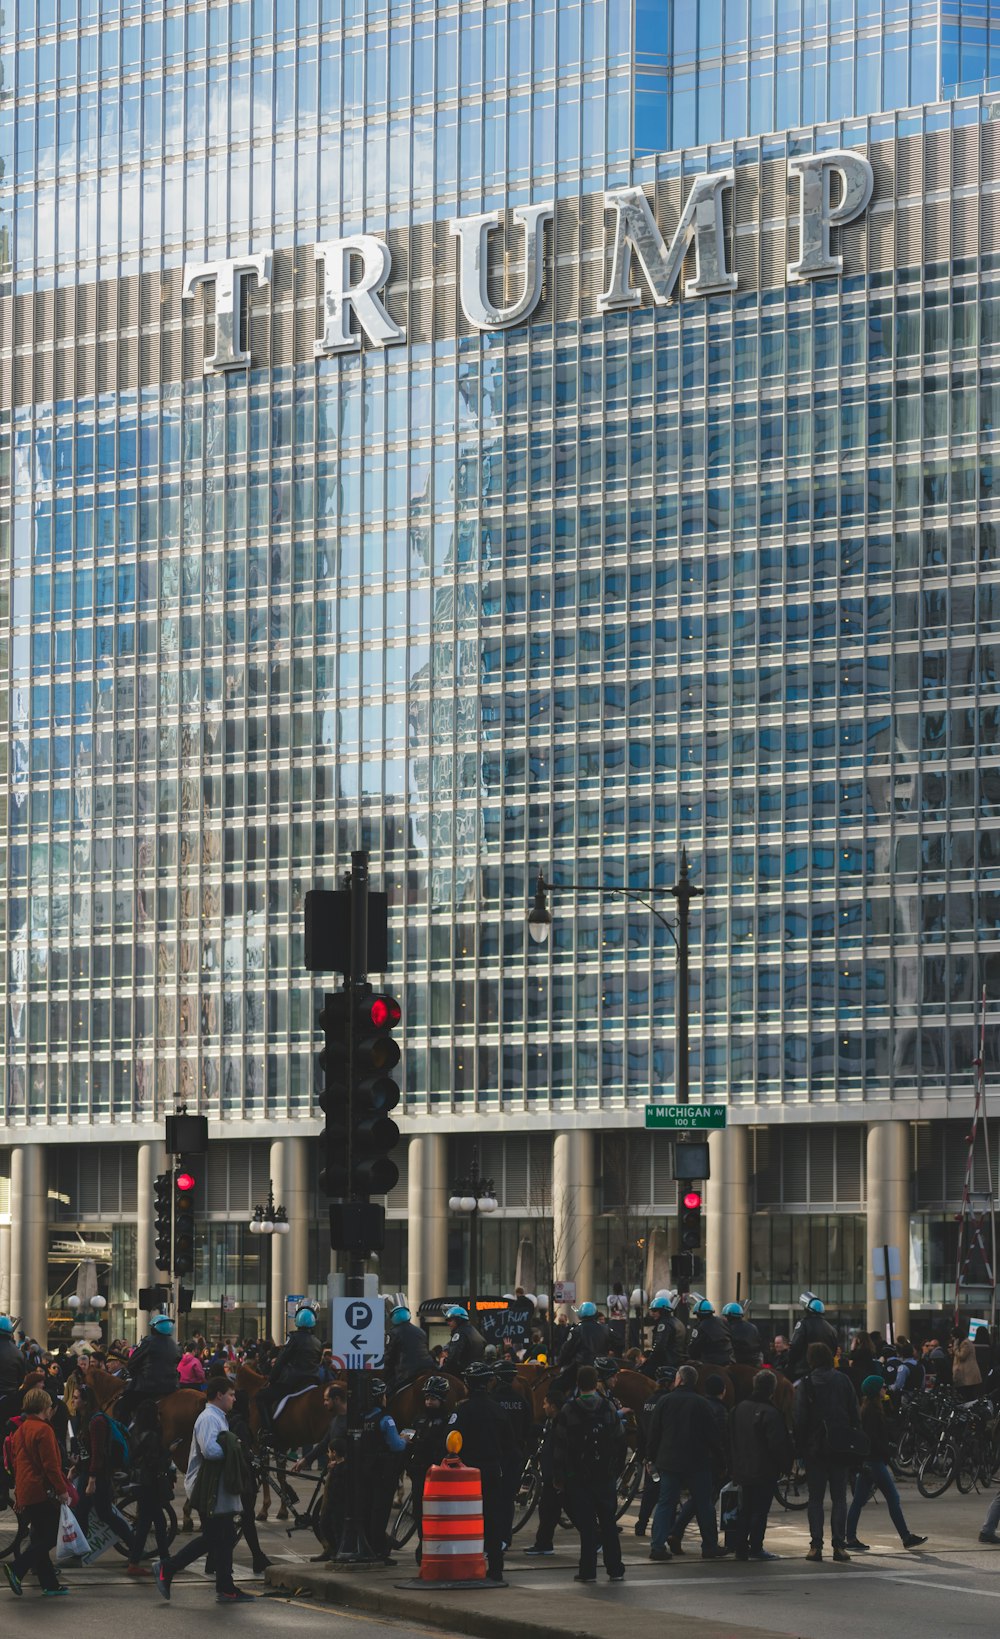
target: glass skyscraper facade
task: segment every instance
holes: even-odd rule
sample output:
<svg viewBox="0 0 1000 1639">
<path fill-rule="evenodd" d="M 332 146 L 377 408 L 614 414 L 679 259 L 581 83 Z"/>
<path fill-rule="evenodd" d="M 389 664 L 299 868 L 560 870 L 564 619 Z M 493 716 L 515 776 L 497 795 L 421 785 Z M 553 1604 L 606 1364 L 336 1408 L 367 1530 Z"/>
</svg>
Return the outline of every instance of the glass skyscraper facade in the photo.
<svg viewBox="0 0 1000 1639">
<path fill-rule="evenodd" d="M 910 1243 L 913 1305 L 942 1303 L 979 1040 L 977 1001 L 1000 977 L 1000 777 L 996 774 L 1000 367 L 1000 127 L 987 89 L 995 64 L 989 7 L 595 0 L 441 4 L 423 0 L 259 0 L 173 5 L 157 0 L 19 0 L 7 8 L 0 59 L 0 922 L 5 974 L 0 1143 L 0 1306 L 16 1297 L 70 1224 L 134 1222 L 135 1281 L 147 1273 L 146 1154 L 178 1100 L 209 1115 L 215 1146 L 199 1301 L 240 1280 L 236 1224 L 271 1173 L 302 1205 L 284 1290 L 321 1286 L 326 1261 L 312 1166 L 317 991 L 303 970 L 303 894 L 336 883 L 361 845 L 390 901 L 390 984 L 404 1003 L 404 1181 L 391 1201 L 385 1280 L 423 1296 L 462 1285 L 461 1245 L 439 1198 L 474 1137 L 505 1187 L 486 1252 L 504 1289 L 532 1222 L 548 1224 L 550 1275 L 598 1283 L 624 1273 L 621 1222 L 668 1229 L 675 1202 L 668 1151 L 641 1133 L 644 1103 L 673 1096 L 674 952 L 666 931 L 619 887 L 667 909 L 681 846 L 704 893 L 692 916 L 691 1096 L 729 1107 L 714 1159 L 737 1193 L 707 1192 L 712 1296 L 738 1271 L 778 1308 L 824 1280 L 846 1314 L 865 1308 L 865 1233 Z M 657 270 L 632 247 L 630 300 L 609 301 L 620 190 L 642 189 L 667 249 L 696 178 L 732 173 L 717 196 L 725 283 L 655 301 Z M 842 173 L 827 174 L 834 269 L 800 276 L 803 155 L 848 153 L 871 165 L 872 201 L 839 225 Z M 525 917 L 538 869 L 557 883 L 549 948 L 530 946 Z M 51 1222 L 24 1222 L 19 1181 L 34 1177 L 60 1205 Z M 679 280 L 697 283 L 712 229 L 699 228 Z M 459 277 L 473 265 L 479 216 L 490 267 L 482 287 Z M 372 301 L 331 301 L 338 281 Z M 74 1174 L 66 1143 L 96 1158 Z"/>
</svg>

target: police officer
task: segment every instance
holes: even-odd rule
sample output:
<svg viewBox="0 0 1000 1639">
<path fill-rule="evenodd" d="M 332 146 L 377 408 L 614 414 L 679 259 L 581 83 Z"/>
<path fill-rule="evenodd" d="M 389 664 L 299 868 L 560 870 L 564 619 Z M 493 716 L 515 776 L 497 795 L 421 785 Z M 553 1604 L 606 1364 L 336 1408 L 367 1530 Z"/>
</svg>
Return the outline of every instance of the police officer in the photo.
<svg viewBox="0 0 1000 1639">
<path fill-rule="evenodd" d="M 733 1363 L 733 1346 L 728 1327 L 715 1313 L 714 1307 L 705 1297 L 699 1297 L 694 1304 L 692 1314 L 694 1323 L 690 1334 L 688 1350 L 690 1360 L 717 1367 L 724 1367 Z"/>
<path fill-rule="evenodd" d="M 364 1479 L 362 1494 L 363 1523 L 369 1546 L 378 1558 L 388 1558 L 391 1546 L 388 1541 L 389 1518 L 407 1446 L 386 1406 L 387 1386 L 382 1379 L 372 1377 L 367 1385 L 371 1398 L 372 1408 L 363 1419 L 360 1442 L 360 1457 Z"/>
<path fill-rule="evenodd" d="M 516 1380 L 517 1364 L 512 1360 L 500 1359 L 494 1365 L 495 1382 L 491 1392 L 493 1398 L 507 1416 L 515 1442 L 522 1459 L 526 1460 L 531 1441 L 533 1426 L 533 1416 L 530 1401 Z"/>
<path fill-rule="evenodd" d="M 512 1484 L 510 1477 L 519 1461 L 508 1418 L 488 1392 L 494 1380 L 493 1368 L 485 1362 L 473 1362 L 464 1375 L 469 1398 L 458 1405 L 449 1423 L 462 1435 L 463 1445 L 460 1455 L 463 1463 L 480 1470 L 483 1497 L 484 1539 L 488 1578 L 493 1581 L 503 1581 L 504 1547 L 512 1538 L 510 1503 Z"/>
<path fill-rule="evenodd" d="M 593 1365 L 598 1355 L 607 1356 L 611 1346 L 610 1330 L 598 1318 L 595 1304 L 590 1301 L 583 1301 L 577 1310 L 578 1322 L 572 1329 L 561 1349 L 556 1363 L 562 1374 L 555 1385 L 561 1393 L 571 1392 L 575 1384 L 576 1370 L 581 1365 Z"/>
<path fill-rule="evenodd" d="M 142 1400 L 162 1397 L 175 1391 L 179 1387 L 178 1368 L 182 1352 L 174 1336 L 174 1323 L 166 1314 L 158 1314 L 153 1318 L 149 1335 L 141 1342 L 129 1358 L 128 1367 L 131 1383 L 118 1405 L 118 1419 L 126 1423 L 134 1413 L 137 1406 Z"/>
<path fill-rule="evenodd" d="M 673 1373 L 687 1358 L 687 1331 L 683 1321 L 675 1311 L 678 1294 L 663 1292 L 655 1296 L 650 1306 L 650 1317 L 654 1322 L 653 1345 L 644 1367 L 646 1374 L 652 1376 L 657 1382 L 660 1369 L 668 1369 Z"/>
<path fill-rule="evenodd" d="M 434 1361 L 429 1350 L 425 1334 L 421 1327 L 413 1323 L 410 1310 L 405 1305 L 398 1305 L 391 1312 L 391 1330 L 384 1361 L 385 1373 L 392 1393 L 397 1391 L 423 1374 L 434 1370 Z"/>
<path fill-rule="evenodd" d="M 621 1369 L 620 1361 L 614 1356 L 598 1355 L 593 1362 L 598 1377 L 599 1389 L 607 1400 L 612 1404 L 622 1417 L 624 1417 L 624 1409 L 616 1393 L 617 1380 Z"/>
<path fill-rule="evenodd" d="M 411 1481 L 412 1511 L 418 1531 L 417 1564 L 422 1560 L 422 1504 L 424 1484 L 428 1470 L 441 1462 L 446 1453 L 446 1441 L 450 1414 L 446 1406 L 450 1388 L 448 1378 L 435 1374 L 427 1378 L 422 1389 L 424 1411 L 415 1424 L 405 1455 L 405 1467 Z"/>
<path fill-rule="evenodd" d="M 0 1315 L 0 1437 L 7 1422 L 20 1409 L 20 1391 L 27 1369 L 24 1357 L 14 1341 L 14 1324 L 7 1315 Z"/>
<path fill-rule="evenodd" d="M 638 1515 L 634 1528 L 636 1537 L 645 1537 L 649 1520 L 658 1500 L 660 1491 L 660 1477 L 653 1470 L 653 1451 L 650 1444 L 650 1431 L 654 1412 L 660 1401 L 671 1389 L 675 1373 L 675 1367 L 663 1365 L 657 1369 L 655 1384 L 644 1402 L 636 1420 L 638 1453 L 644 1465 L 644 1480 Z"/>
<path fill-rule="evenodd" d="M 295 1329 L 278 1354 L 271 1369 L 269 1385 L 258 1393 L 256 1400 L 262 1430 L 266 1434 L 273 1433 L 272 1419 L 274 1408 L 283 1396 L 310 1385 L 318 1385 L 323 1350 L 320 1340 L 315 1336 L 316 1316 L 312 1308 L 303 1305 L 297 1312 L 295 1318 Z"/>
<path fill-rule="evenodd" d="M 742 1305 L 738 1302 L 732 1302 L 725 1305 L 722 1313 L 723 1321 L 729 1332 L 732 1343 L 734 1364 L 759 1368 L 762 1364 L 762 1346 L 757 1328 L 745 1315 Z"/>
<path fill-rule="evenodd" d="M 825 1305 L 814 1293 L 806 1292 L 800 1295 L 800 1303 L 803 1313 L 795 1327 L 789 1344 L 788 1357 L 785 1369 L 790 1379 L 795 1380 L 808 1374 L 807 1353 L 809 1345 L 815 1342 L 824 1343 L 835 1354 L 840 1344 L 835 1330 L 825 1318 Z"/>
<path fill-rule="evenodd" d="M 462 1376 L 474 1362 L 482 1362 L 487 1344 L 482 1335 L 470 1320 L 468 1311 L 460 1305 L 453 1305 L 446 1312 L 446 1317 L 452 1321 L 453 1329 L 442 1365 L 447 1372 L 454 1376 Z"/>
</svg>

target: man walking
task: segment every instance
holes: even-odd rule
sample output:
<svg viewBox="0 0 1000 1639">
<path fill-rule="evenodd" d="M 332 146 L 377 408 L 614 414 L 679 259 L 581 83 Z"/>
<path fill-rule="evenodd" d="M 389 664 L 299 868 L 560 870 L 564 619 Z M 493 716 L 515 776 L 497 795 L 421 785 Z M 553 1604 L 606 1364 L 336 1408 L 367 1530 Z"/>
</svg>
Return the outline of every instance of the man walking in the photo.
<svg viewBox="0 0 1000 1639">
<path fill-rule="evenodd" d="M 832 1557 L 836 1563 L 850 1563 L 850 1555 L 846 1552 L 847 1518 L 847 1477 L 849 1465 L 867 1454 L 868 1441 L 861 1431 L 857 1398 L 848 1377 L 834 1370 L 833 1356 L 825 1342 L 810 1343 L 807 1355 L 808 1374 L 796 1384 L 793 1418 L 796 1446 L 805 1463 L 808 1497 L 808 1514 L 811 1546 L 805 1558 L 815 1563 L 823 1558 L 824 1508 L 826 1489 L 830 1489 Z"/>
<path fill-rule="evenodd" d="M 737 1524 L 735 1553 L 737 1560 L 761 1562 L 774 1560 L 780 1557 L 764 1549 L 764 1538 L 771 1503 L 778 1478 L 790 1469 L 793 1457 L 792 1442 L 783 1417 L 773 1402 L 776 1385 L 775 1373 L 762 1369 L 754 1376 L 751 1397 L 735 1407 L 730 1416 L 731 1465 L 733 1481 L 740 1487 L 741 1499 Z"/>
<path fill-rule="evenodd" d="M 666 1540 L 672 1533 L 682 1490 L 687 1489 L 693 1501 L 702 1540 L 702 1557 L 709 1559 L 723 1557 L 718 1544 L 718 1533 L 714 1505 L 713 1473 L 723 1460 L 723 1446 L 716 1414 L 697 1390 L 698 1373 L 693 1366 L 683 1365 L 676 1374 L 674 1389 L 657 1404 L 651 1420 L 649 1450 L 654 1467 L 661 1475 L 659 1499 L 653 1517 L 650 1560 L 663 1562 L 672 1559 Z"/>
<path fill-rule="evenodd" d="M 210 1556 L 214 1567 L 217 1603 L 226 1605 L 253 1600 L 254 1596 L 236 1588 L 233 1576 L 233 1553 L 236 1539 L 235 1516 L 241 1512 L 246 1469 L 237 1437 L 229 1430 L 228 1415 L 235 1402 L 235 1388 L 226 1377 L 213 1377 L 205 1384 L 206 1405 L 194 1425 L 189 1461 L 184 1483 L 186 1495 L 202 1515 L 202 1532 L 191 1539 L 178 1555 L 164 1558 L 153 1567 L 159 1593 L 169 1602 L 171 1584 L 176 1573 L 203 1555 Z"/>
<path fill-rule="evenodd" d="M 577 1394 L 564 1405 L 556 1420 L 553 1447 L 553 1485 L 557 1493 L 569 1493 L 572 1499 L 572 1516 L 580 1537 L 579 1569 L 574 1580 L 589 1584 L 597 1581 L 597 1552 L 599 1543 L 610 1582 L 622 1583 L 625 1573 L 616 1519 L 616 1480 L 624 1461 L 626 1442 L 619 1416 L 611 1402 L 599 1392 L 597 1372 L 593 1366 L 583 1365 L 577 1369 Z"/>
</svg>

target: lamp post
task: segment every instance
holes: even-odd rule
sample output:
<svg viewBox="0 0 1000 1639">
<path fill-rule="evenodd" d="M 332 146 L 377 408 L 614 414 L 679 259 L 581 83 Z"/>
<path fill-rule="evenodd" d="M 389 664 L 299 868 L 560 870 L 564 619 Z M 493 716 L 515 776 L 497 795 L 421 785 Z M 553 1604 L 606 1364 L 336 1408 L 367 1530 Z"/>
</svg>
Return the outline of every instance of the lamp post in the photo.
<svg viewBox="0 0 1000 1639">
<path fill-rule="evenodd" d="M 249 1228 L 251 1234 L 269 1237 L 288 1234 L 290 1227 L 284 1205 L 275 1205 L 273 1187 L 273 1181 L 269 1180 L 268 1198 L 265 1204 L 255 1206 Z M 265 1281 L 266 1285 L 265 1316 L 266 1335 L 270 1335 L 273 1292 L 273 1260 L 271 1247 L 268 1243 L 265 1258 Z"/>
<path fill-rule="evenodd" d="M 492 1214 L 498 1207 L 493 1180 L 485 1178 L 480 1174 L 477 1149 L 473 1149 L 470 1168 L 466 1177 L 455 1184 L 449 1202 L 450 1211 L 467 1215 L 470 1220 L 469 1295 L 470 1317 L 474 1310 L 479 1279 L 478 1219 L 480 1214 Z"/>
<path fill-rule="evenodd" d="M 552 918 L 548 906 L 547 895 L 554 892 L 595 893 L 602 897 L 614 895 L 642 905 L 668 932 L 675 947 L 677 959 L 677 975 L 675 1017 L 675 1100 L 682 1105 L 689 1101 L 689 924 L 691 900 L 704 894 L 704 890 L 690 881 L 686 849 L 682 848 L 676 882 L 667 890 L 677 903 L 677 931 L 658 908 L 642 894 L 629 888 L 605 885 L 552 884 L 546 881 L 539 871 L 533 904 L 528 916 L 529 935 L 536 944 L 543 945 L 548 941 Z"/>
</svg>

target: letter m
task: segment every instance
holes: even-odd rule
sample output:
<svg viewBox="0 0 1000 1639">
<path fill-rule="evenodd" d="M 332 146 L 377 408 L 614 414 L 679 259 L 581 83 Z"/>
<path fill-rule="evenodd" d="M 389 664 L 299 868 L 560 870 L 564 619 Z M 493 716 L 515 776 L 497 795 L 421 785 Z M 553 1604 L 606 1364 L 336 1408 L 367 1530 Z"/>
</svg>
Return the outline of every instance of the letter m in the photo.
<svg viewBox="0 0 1000 1639">
<path fill-rule="evenodd" d="M 669 303 L 680 278 L 686 254 L 694 248 L 695 276 L 684 283 L 684 295 L 705 295 L 734 290 L 737 286 L 737 274 L 727 272 L 722 204 L 723 190 L 734 187 L 735 171 L 725 170 L 697 176 L 689 193 L 669 246 L 664 241 L 642 187 L 627 187 L 605 193 L 605 208 L 617 211 L 609 287 L 597 300 L 600 311 L 639 305 L 642 293 L 629 282 L 634 253 L 656 305 Z"/>
</svg>

